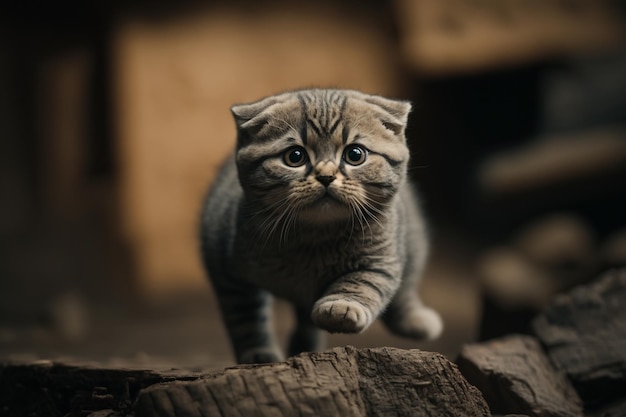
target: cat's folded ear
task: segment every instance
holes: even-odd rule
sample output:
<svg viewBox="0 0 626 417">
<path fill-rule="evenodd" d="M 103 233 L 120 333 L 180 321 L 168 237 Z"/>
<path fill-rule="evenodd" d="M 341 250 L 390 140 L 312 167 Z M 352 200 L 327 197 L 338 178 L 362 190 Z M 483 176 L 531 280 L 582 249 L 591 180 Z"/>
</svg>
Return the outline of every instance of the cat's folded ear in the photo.
<svg viewBox="0 0 626 417">
<path fill-rule="evenodd" d="M 269 97 L 253 103 L 245 104 L 233 105 L 230 110 L 235 120 L 238 130 L 247 132 L 249 134 L 253 134 L 261 130 L 262 128 L 268 121 L 267 115 L 264 115 L 265 110 L 280 101 L 275 97 Z"/>
<path fill-rule="evenodd" d="M 389 116 L 383 118 L 382 121 L 383 125 L 388 129 L 392 131 L 397 135 L 401 134 L 406 126 L 408 120 L 408 116 L 411 110 L 411 106 L 410 102 L 406 101 L 390 99 L 379 96 L 369 95 L 363 100 L 380 108 Z"/>
</svg>

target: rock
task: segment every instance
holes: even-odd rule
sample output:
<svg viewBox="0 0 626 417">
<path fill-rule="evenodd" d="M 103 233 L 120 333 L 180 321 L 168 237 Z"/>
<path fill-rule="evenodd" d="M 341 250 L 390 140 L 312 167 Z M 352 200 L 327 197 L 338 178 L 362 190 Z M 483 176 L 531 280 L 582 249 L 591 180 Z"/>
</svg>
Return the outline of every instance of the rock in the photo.
<svg viewBox="0 0 626 417">
<path fill-rule="evenodd" d="M 536 220 L 521 231 L 517 237 L 515 246 L 519 248 L 532 262 L 542 265 L 573 264 L 590 264 L 594 256 L 594 235 L 593 231 L 583 218 L 570 213 L 555 213 Z"/>
<path fill-rule="evenodd" d="M 440 416 L 490 416 L 488 407 L 479 391 L 465 380 L 456 367 L 440 354 L 414 350 L 404 350 L 391 348 L 363 349 L 344 347 L 318 353 L 304 353 L 279 363 L 233 367 L 213 374 L 196 381 L 164 383 L 147 388 L 139 394 L 135 410 L 136 416 L 158 416 L 199 417 L 239 415 L 290 416 Z"/>
<path fill-rule="evenodd" d="M 87 417 L 120 417 L 121 415 L 116 412 L 115 411 L 110 409 L 105 409 L 107 410 L 101 410 L 90 413 Z"/>
<path fill-rule="evenodd" d="M 141 389 L 156 383 L 178 379 L 189 379 L 198 378 L 195 374 L 186 371 L 162 372 L 125 368 L 109 369 L 91 364 L 75 364 L 71 365 L 47 361 L 32 361 L 24 363 L 16 363 L 0 362 L 0 416 L 79 416 L 86 415 L 99 416 L 126 416 Z"/>
<path fill-rule="evenodd" d="M 467 380 L 481 390 L 493 413 L 500 414 L 519 414 L 540 417 L 576 417 L 583 416 L 582 404 L 571 384 L 562 374 L 557 373 L 542 349 L 538 340 L 530 336 L 513 335 L 483 343 L 465 345 L 457 361 L 460 370 Z"/>
<path fill-rule="evenodd" d="M 610 234 L 601 247 L 601 257 L 602 261 L 605 265 L 609 265 L 613 267 L 622 266 L 626 265 L 626 228 Z"/>
<path fill-rule="evenodd" d="M 598 256 L 594 243 L 594 232 L 583 219 L 571 213 L 555 213 L 536 219 L 517 232 L 509 244 L 487 250 L 477 260 L 477 273 L 483 287 L 483 314 L 480 330 L 480 341 L 513 333 L 531 334 L 530 321 L 550 304 L 555 296 L 585 282 L 589 282 L 598 272 Z"/>
<path fill-rule="evenodd" d="M 526 258 L 522 252 L 513 248 L 501 247 L 488 250 L 480 256 L 477 263 L 477 271 L 482 283 L 485 294 L 491 297 L 502 308 L 506 310 L 527 307 L 539 310 L 547 305 L 555 291 L 555 285 L 552 281 L 550 275 Z"/>
<path fill-rule="evenodd" d="M 586 406 L 593 407 L 626 395 L 626 268 L 608 272 L 592 284 L 579 286 L 568 292 L 555 298 L 554 302 L 539 316 L 533 321 L 532 326 L 535 333 L 544 345 L 550 358 L 558 370 L 565 372 L 572 382 Z"/>
<path fill-rule="evenodd" d="M 25 363 L 0 363 L 0 416 L 76 416 L 105 417 L 249 415 L 280 416 L 433 416 L 437 415 L 489 416 L 489 409 L 480 392 L 466 381 L 455 366 L 440 354 L 420 351 L 389 348 L 361 349 L 346 347 L 318 353 L 305 353 L 280 363 L 240 366 L 217 371 L 206 371 L 201 374 L 185 370 L 151 371 L 127 368 L 111 369 L 85 364 L 70 365 L 48 361 L 32 361 Z"/>
<path fill-rule="evenodd" d="M 602 406 L 589 412 L 585 417 L 626 417 L 626 398 L 621 398 L 623 399 Z"/>
</svg>

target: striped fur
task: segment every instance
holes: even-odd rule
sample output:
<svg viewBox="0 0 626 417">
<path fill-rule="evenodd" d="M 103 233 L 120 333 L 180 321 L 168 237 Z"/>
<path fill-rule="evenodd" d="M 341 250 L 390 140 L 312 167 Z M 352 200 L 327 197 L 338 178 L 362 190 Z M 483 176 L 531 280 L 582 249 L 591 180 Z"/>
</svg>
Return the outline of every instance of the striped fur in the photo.
<svg viewBox="0 0 626 417">
<path fill-rule="evenodd" d="M 277 361 L 283 357 L 270 329 L 271 294 L 294 303 L 298 325 L 291 338 L 288 354 L 321 348 L 320 328 L 331 332 L 362 333 L 378 316 L 396 334 L 419 339 L 435 339 L 443 328 L 437 313 L 421 303 L 415 288 L 423 269 L 428 249 L 425 228 L 415 196 L 406 176 L 409 153 L 404 135 L 410 104 L 349 90 L 314 89 L 289 92 L 231 108 L 238 128 L 237 150 L 225 163 L 207 198 L 202 215 L 202 252 L 238 362 L 245 363 Z"/>
</svg>

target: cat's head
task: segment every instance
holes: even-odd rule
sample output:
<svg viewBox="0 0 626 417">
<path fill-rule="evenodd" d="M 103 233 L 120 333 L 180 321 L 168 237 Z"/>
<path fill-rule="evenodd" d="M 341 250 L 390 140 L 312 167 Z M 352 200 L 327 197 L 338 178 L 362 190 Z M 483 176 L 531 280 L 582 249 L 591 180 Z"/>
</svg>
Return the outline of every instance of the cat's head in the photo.
<svg viewBox="0 0 626 417">
<path fill-rule="evenodd" d="M 240 181 L 249 201 L 270 214 L 278 216 L 288 212 L 289 218 L 318 223 L 326 223 L 349 218 L 353 215 L 378 217 L 393 198 L 398 188 L 405 178 L 409 154 L 404 133 L 407 120 L 411 107 L 409 103 L 348 90 L 311 89 L 291 92 L 269 97 L 250 104 L 235 105 L 231 109 L 237 125 L 238 135 L 236 157 Z"/>
</svg>

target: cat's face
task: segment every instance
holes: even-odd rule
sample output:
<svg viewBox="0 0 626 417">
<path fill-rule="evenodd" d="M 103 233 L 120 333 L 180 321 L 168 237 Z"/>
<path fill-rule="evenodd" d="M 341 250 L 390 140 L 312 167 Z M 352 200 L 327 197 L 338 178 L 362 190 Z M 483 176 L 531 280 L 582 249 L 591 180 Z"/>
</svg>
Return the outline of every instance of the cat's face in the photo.
<svg viewBox="0 0 626 417">
<path fill-rule="evenodd" d="M 410 108 L 408 103 L 346 90 L 303 90 L 270 97 L 251 104 L 234 106 L 232 110 L 238 127 L 237 162 L 240 181 L 249 201 L 271 216 L 283 216 L 285 222 L 299 220 L 317 223 L 327 223 L 350 218 L 378 217 L 389 203 L 405 177 L 409 155 L 404 134 L 405 125 Z"/>
</svg>

